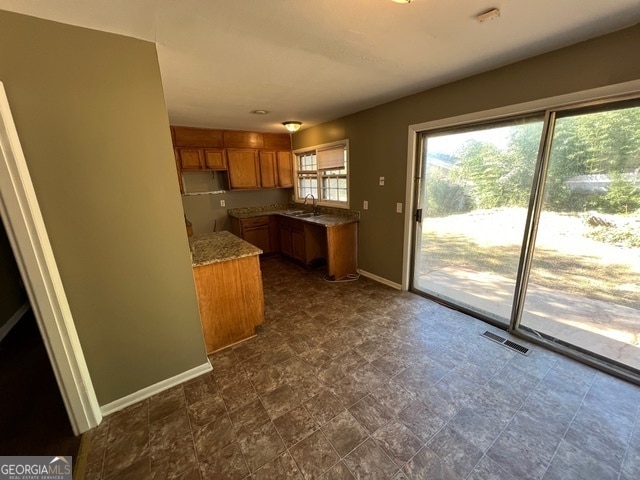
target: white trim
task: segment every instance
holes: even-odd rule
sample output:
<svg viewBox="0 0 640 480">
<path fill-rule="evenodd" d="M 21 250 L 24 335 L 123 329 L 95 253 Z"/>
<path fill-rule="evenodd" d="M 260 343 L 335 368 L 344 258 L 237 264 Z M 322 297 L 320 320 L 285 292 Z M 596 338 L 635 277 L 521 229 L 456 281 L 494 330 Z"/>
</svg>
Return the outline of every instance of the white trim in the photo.
<svg viewBox="0 0 640 480">
<path fill-rule="evenodd" d="M 25 314 L 29 310 L 30 306 L 29 302 L 25 302 L 9 319 L 5 324 L 0 327 L 0 342 L 6 337 L 11 330 Z"/>
<path fill-rule="evenodd" d="M 32 307 L 47 350 L 74 433 L 78 435 L 99 424 L 102 418 L 97 400 L 52 250 L 11 112 L 3 84 L 0 81 L 0 215 L 4 223 Z"/>
<path fill-rule="evenodd" d="M 347 202 L 343 202 L 320 199 L 321 179 L 320 169 L 313 171 L 308 171 L 311 173 L 315 172 L 318 180 L 318 184 L 316 204 L 318 205 L 342 209 L 349 209 L 351 201 L 350 182 L 351 161 L 350 154 L 351 156 L 349 138 L 342 140 L 300 148 L 292 151 L 292 156 L 294 183 L 294 190 L 293 199 L 294 203 L 304 203 L 304 199 L 299 198 L 298 189 L 298 166 L 297 155 L 313 151 L 317 154 L 318 150 L 327 149 L 338 146 L 343 146 L 347 153 L 347 173 L 346 177 L 347 183 Z"/>
<path fill-rule="evenodd" d="M 207 360 L 207 363 L 200 365 L 175 376 L 164 380 L 114 401 L 102 406 L 101 411 L 102 415 L 105 416 L 112 414 L 161 392 L 211 371 L 213 370 L 211 365 Z"/>
<path fill-rule="evenodd" d="M 403 261 L 402 284 L 403 291 L 410 287 L 410 278 L 412 256 L 413 214 L 416 208 L 415 201 L 415 185 L 414 180 L 418 146 L 418 136 L 421 132 L 432 129 L 453 127 L 480 121 L 488 121 L 516 115 L 524 115 L 535 112 L 543 112 L 550 109 L 556 109 L 577 103 L 583 102 L 604 100 L 626 94 L 632 94 L 640 92 L 640 79 L 623 83 L 526 102 L 488 110 L 411 125 L 408 128 L 406 189 L 405 200 L 407 206 L 405 214 L 405 223 L 403 247 Z"/>
<path fill-rule="evenodd" d="M 357 269 L 358 273 L 363 276 L 373 280 L 379 283 L 381 283 L 391 287 L 398 290 L 402 290 L 402 285 L 387 279 L 361 269 Z"/>
</svg>

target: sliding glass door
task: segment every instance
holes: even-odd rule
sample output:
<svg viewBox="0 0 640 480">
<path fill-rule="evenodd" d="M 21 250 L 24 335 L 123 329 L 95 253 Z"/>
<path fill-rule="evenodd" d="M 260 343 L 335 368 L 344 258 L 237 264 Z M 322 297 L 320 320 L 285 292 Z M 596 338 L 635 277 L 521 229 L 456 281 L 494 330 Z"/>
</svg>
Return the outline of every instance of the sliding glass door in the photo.
<svg viewBox="0 0 640 480">
<path fill-rule="evenodd" d="M 527 212 L 543 122 L 543 115 L 482 125 L 476 127 L 427 133 L 423 139 L 421 203 L 422 221 L 418 223 L 415 251 L 413 285 L 415 289 L 474 312 L 507 326 L 510 318 Z"/>
<path fill-rule="evenodd" d="M 636 100 L 552 111 L 491 123 L 429 131 L 422 134 L 412 288 L 485 319 L 593 356 L 619 367 L 640 372 L 640 100 Z"/>
<path fill-rule="evenodd" d="M 532 330 L 553 340 L 640 370 L 640 107 L 620 106 L 611 108 L 558 112 L 551 136 L 543 199 L 528 283 L 520 324 L 523 329 Z"/>
</svg>

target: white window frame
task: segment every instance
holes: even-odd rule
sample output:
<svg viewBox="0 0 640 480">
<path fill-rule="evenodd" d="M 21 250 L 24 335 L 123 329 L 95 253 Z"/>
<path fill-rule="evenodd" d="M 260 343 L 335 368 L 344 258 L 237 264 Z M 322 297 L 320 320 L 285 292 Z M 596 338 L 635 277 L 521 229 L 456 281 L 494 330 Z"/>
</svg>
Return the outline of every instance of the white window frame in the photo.
<svg viewBox="0 0 640 480">
<path fill-rule="evenodd" d="M 293 151 L 294 183 L 294 201 L 298 203 L 304 203 L 304 198 L 300 196 L 299 187 L 299 174 L 307 172 L 315 176 L 317 183 L 316 192 L 313 194 L 316 199 L 318 205 L 348 209 L 350 204 L 350 160 L 349 139 L 342 140 L 301 148 Z M 338 146 L 344 146 L 346 153 L 346 163 L 347 201 L 344 202 L 321 199 L 322 185 L 322 175 L 319 170 L 305 171 L 299 169 L 299 156 L 309 153 L 317 153 L 317 151 Z M 327 176 L 330 178 L 334 176 Z"/>
</svg>

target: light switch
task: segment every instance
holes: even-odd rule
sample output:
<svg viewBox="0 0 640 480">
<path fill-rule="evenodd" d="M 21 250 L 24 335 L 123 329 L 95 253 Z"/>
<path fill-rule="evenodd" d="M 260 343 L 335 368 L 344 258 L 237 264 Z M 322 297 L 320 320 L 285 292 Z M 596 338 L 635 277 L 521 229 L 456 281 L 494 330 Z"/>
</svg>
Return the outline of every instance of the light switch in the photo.
<svg viewBox="0 0 640 480">
<path fill-rule="evenodd" d="M 369 201 L 365 200 L 363 202 L 363 210 L 368 210 L 368 202 Z"/>
<path fill-rule="evenodd" d="M 396 206 L 396 212 L 398 213 L 402 213 L 403 209 L 403 204 L 401 203 L 397 203 Z"/>
<path fill-rule="evenodd" d="M 384 186 L 385 182 L 385 178 L 386 177 L 382 176 L 380 177 L 379 178 L 379 186 Z"/>
</svg>

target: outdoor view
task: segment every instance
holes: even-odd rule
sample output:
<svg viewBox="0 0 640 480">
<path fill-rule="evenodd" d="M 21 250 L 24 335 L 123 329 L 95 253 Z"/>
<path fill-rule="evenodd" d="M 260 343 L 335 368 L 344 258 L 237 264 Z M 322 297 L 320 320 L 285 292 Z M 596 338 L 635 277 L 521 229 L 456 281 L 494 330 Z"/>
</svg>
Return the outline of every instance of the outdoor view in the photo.
<svg viewBox="0 0 640 480">
<path fill-rule="evenodd" d="M 640 106 L 607 111 L 566 114 L 558 118 L 553 132 L 544 198 L 521 325 L 640 370 Z M 416 248 L 414 286 L 418 289 L 471 309 L 504 323 L 509 323 L 529 201 L 543 125 L 541 117 L 465 131 L 426 135 L 424 180 L 421 200 L 424 217 Z"/>
</svg>

